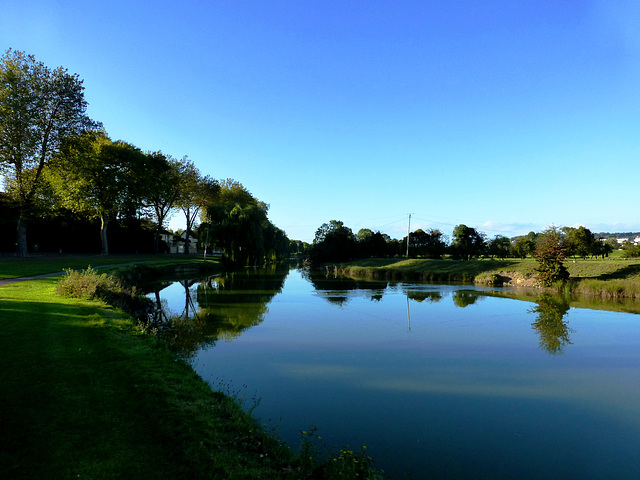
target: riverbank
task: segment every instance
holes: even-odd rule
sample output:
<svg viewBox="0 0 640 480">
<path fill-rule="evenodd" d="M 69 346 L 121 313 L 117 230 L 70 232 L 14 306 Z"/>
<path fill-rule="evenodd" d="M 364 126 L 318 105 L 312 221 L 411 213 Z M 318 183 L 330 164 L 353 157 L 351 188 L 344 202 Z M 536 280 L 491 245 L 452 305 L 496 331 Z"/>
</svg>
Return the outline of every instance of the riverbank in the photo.
<svg viewBox="0 0 640 480">
<path fill-rule="evenodd" d="M 354 453 L 350 465 L 318 457 L 309 460 L 309 445 L 299 453 L 294 452 L 263 427 L 231 397 L 214 391 L 183 361 L 174 355 L 162 341 L 143 333 L 127 315 L 102 302 L 62 297 L 54 293 L 60 277 L 46 277 L 0 287 L 0 355 L 3 367 L 0 371 L 0 419 L 4 432 L 0 445 L 0 463 L 4 475 L 10 478 L 91 479 L 131 478 L 167 479 L 184 478 L 202 479 L 253 478 L 345 478 L 340 473 L 353 472 L 354 460 L 366 460 Z M 117 268 L 135 272 L 152 267 L 147 264 Z M 166 261 L 159 271 L 185 268 Z M 26 268 L 30 275 L 44 272 L 30 264 Z M 21 270 L 12 262 L 13 275 Z M 58 263 L 54 270 L 66 268 Z M 190 258 L 187 263 L 202 261 Z"/>
<path fill-rule="evenodd" d="M 537 263 L 534 259 L 476 260 L 466 261 L 445 259 L 441 260 L 419 259 L 366 259 L 352 262 L 325 266 L 326 270 L 334 273 L 353 277 L 438 282 L 461 282 L 488 285 L 542 288 L 537 279 L 535 270 Z M 595 260 L 570 259 L 565 262 L 571 277 L 568 287 L 571 293 L 606 298 L 629 298 L 640 299 L 640 259 L 630 259 L 612 258 Z M 556 289 L 565 287 L 557 286 Z"/>
</svg>

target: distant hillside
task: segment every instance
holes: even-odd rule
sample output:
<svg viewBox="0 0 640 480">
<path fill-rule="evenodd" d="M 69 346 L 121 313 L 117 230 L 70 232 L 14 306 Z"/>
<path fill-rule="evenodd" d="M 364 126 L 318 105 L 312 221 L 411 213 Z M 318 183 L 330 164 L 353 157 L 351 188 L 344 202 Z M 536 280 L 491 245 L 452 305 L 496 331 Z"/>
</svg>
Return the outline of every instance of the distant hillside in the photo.
<svg viewBox="0 0 640 480">
<path fill-rule="evenodd" d="M 640 236 L 640 232 L 623 232 L 621 233 L 619 232 L 617 233 L 601 232 L 596 234 L 598 237 L 606 239 L 609 238 L 626 238 L 633 239 L 638 236 Z"/>
</svg>

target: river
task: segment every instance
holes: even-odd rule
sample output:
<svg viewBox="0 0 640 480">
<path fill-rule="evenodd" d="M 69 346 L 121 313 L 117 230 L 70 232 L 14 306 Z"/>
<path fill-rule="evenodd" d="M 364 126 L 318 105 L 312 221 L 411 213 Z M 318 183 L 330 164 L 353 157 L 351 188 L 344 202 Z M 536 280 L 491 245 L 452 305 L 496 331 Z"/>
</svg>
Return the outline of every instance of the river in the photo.
<svg viewBox="0 0 640 480">
<path fill-rule="evenodd" d="M 317 428 L 318 444 L 339 447 L 365 448 L 390 478 L 521 479 L 533 478 L 640 479 L 640 315 L 573 307 L 566 299 L 537 294 L 525 300 L 501 297 L 510 290 L 462 285 L 437 285 L 422 283 L 363 282 L 285 269 L 235 272 L 202 280 L 159 284 L 152 296 L 160 302 L 166 315 L 163 325 L 170 325 L 177 349 L 212 387 L 235 394 L 254 415 L 293 447 L 300 443 L 300 432 Z"/>
</svg>

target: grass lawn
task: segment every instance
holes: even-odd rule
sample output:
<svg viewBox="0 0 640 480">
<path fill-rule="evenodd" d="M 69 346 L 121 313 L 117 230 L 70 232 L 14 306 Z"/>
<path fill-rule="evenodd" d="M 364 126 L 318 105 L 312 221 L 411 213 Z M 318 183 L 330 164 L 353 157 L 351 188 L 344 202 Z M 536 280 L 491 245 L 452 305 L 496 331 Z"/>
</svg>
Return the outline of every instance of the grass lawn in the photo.
<svg viewBox="0 0 640 480">
<path fill-rule="evenodd" d="M 221 394 L 212 392 L 187 364 L 180 361 L 159 342 L 136 333 L 129 318 L 99 302 L 63 298 L 54 294 L 57 279 L 45 279 L 0 287 L 1 354 L 3 367 L 0 373 L 0 421 L 3 427 L 0 455 L 3 472 L 9 478 L 171 478 L 251 478 L 256 475 L 279 476 L 288 464 L 286 449 L 264 435 L 235 402 Z"/>
</svg>

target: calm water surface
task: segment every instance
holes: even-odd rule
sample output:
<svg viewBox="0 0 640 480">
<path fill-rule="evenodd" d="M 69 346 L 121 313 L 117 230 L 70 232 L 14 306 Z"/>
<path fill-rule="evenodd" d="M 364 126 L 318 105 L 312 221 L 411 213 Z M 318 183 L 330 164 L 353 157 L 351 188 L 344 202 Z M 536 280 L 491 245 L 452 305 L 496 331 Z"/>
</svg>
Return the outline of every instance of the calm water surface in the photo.
<svg viewBox="0 0 640 480">
<path fill-rule="evenodd" d="M 233 273 L 201 283 L 175 283 L 159 291 L 159 298 L 173 321 L 174 327 L 185 335 L 178 348 L 191 360 L 195 370 L 214 387 L 224 384 L 248 399 L 245 406 L 251 407 L 254 395 L 261 399 L 253 414 L 293 446 L 299 444 L 299 432 L 316 425 L 324 443 L 333 447 L 366 445 L 369 453 L 391 478 L 440 478 L 473 479 L 527 478 L 640 479 L 640 315 L 571 308 L 561 299 L 545 296 L 530 302 L 491 296 L 498 290 L 465 286 L 344 281 L 287 270 L 276 272 Z"/>
</svg>

